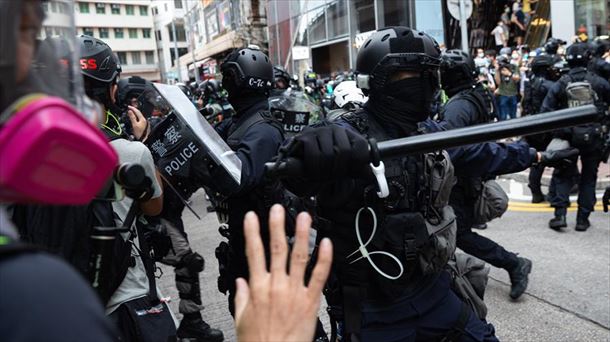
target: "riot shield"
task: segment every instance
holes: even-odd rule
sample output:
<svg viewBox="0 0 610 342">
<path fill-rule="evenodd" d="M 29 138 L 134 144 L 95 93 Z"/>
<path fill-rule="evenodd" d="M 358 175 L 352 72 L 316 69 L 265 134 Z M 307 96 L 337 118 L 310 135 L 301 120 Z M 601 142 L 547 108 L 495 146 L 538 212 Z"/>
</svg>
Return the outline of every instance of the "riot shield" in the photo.
<svg viewBox="0 0 610 342">
<path fill-rule="evenodd" d="M 146 89 L 139 99 L 144 116 L 156 118 L 160 121 L 154 128 L 147 139 L 146 143 L 151 151 L 156 165 L 164 177 L 174 186 L 196 182 L 196 186 L 203 186 L 200 182 L 205 180 L 211 168 L 223 170 L 234 185 L 239 186 L 241 175 L 241 162 L 237 156 L 199 112 L 187 96 L 176 86 L 154 83 L 151 88 Z"/>
<path fill-rule="evenodd" d="M 303 92 L 291 90 L 288 90 L 280 95 L 269 97 L 269 103 L 271 112 L 283 125 L 287 135 L 295 134 L 299 132 L 308 125 L 319 121 L 321 117 L 321 108 L 309 100 Z"/>
</svg>

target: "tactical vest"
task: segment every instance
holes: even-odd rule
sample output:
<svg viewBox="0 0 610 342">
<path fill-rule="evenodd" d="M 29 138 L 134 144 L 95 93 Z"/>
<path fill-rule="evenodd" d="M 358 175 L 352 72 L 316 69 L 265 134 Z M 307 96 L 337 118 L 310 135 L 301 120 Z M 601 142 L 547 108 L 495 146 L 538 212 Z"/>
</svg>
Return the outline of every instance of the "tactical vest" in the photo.
<svg viewBox="0 0 610 342">
<path fill-rule="evenodd" d="M 475 124 L 482 124 L 492 122 L 497 116 L 497 109 L 494 101 L 493 101 L 491 92 L 479 85 L 474 88 L 462 91 L 450 98 L 448 102 L 443 107 L 439 114 L 438 120 L 444 120 L 445 115 L 444 114 L 446 106 L 451 102 L 460 99 L 467 101 L 474 105 L 477 111 L 476 122 Z"/>
<path fill-rule="evenodd" d="M 562 77 L 559 81 L 563 87 L 566 99 L 567 107 L 576 107 L 590 104 L 594 104 L 603 111 L 605 106 L 593 88 L 592 74 L 586 72 L 582 73 L 568 74 Z M 577 148 L 583 152 L 591 152 L 602 149 L 606 138 L 606 129 L 598 122 L 571 127 L 571 145 Z"/>
<path fill-rule="evenodd" d="M 451 190 L 455 182 L 453 167 L 446 151 L 383 160 L 390 194 L 387 198 L 381 199 L 377 196 L 377 184 L 370 184 L 364 187 L 364 206 L 370 215 L 375 215 L 379 224 L 367 247 L 369 251 L 384 251 L 394 256 L 404 268 L 402 274 L 395 279 L 391 279 L 374 270 L 369 263 L 361 260 L 351 265 L 359 264 L 360 272 L 366 273 L 370 279 L 377 283 L 379 289 L 391 297 L 398 296 L 413 279 L 415 275 L 431 275 L 440 272 L 456 249 L 456 231 L 455 216 L 452 209 L 448 204 Z M 381 141 L 390 139 L 383 127 L 362 109 L 345 115 L 341 117 L 366 137 Z M 394 277 L 400 273 L 400 265 L 389 257 L 380 257 L 379 267 L 387 275 Z"/>
</svg>

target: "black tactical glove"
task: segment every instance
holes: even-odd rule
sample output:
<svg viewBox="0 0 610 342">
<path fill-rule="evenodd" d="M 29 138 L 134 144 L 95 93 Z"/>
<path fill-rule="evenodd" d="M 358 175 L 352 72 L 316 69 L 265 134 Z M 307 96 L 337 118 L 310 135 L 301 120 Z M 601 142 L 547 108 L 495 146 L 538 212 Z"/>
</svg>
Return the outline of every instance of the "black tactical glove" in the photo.
<svg viewBox="0 0 610 342">
<path fill-rule="evenodd" d="M 335 125 L 330 125 L 316 128 L 308 127 L 294 137 L 293 145 L 289 156 L 298 158 L 302 161 L 305 173 L 305 177 L 312 180 L 323 180 L 336 179 L 343 176 L 358 175 L 369 164 L 369 148 L 367 140 L 360 135 L 348 129 Z"/>
<path fill-rule="evenodd" d="M 608 186 L 605 190 L 605 191 L 602 198 L 603 210 L 604 212 L 608 212 L 608 208 L 610 205 L 610 186 Z"/>
<path fill-rule="evenodd" d="M 570 147 L 570 148 L 559 150 L 539 152 L 540 153 L 540 157 L 538 162 L 540 165 L 554 167 L 566 167 L 574 164 L 577 160 L 579 152 L 577 148 Z"/>
</svg>

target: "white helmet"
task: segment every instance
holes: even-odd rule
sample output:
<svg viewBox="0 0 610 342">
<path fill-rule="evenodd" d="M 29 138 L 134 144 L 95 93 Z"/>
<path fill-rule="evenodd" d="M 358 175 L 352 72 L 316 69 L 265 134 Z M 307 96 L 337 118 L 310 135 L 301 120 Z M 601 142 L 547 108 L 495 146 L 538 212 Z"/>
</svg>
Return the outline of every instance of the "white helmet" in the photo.
<svg viewBox="0 0 610 342">
<path fill-rule="evenodd" d="M 361 106 L 368 100 L 368 97 L 365 97 L 361 89 L 356 86 L 356 81 L 343 81 L 335 87 L 333 92 L 334 102 L 338 108 L 343 108 L 346 104 L 350 103 L 355 104 Z"/>
</svg>

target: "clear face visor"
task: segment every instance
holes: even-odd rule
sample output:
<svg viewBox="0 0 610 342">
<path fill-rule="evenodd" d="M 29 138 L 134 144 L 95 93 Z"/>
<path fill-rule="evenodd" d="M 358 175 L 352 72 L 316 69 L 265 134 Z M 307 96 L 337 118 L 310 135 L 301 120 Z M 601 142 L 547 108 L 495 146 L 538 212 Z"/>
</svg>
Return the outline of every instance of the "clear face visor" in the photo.
<svg viewBox="0 0 610 342">
<path fill-rule="evenodd" d="M 74 0 L 57 0 L 50 2 L 44 2 L 37 0 L 22 0 L 18 1 L 0 1 L 0 11 L 2 31 L 0 35 L 0 78 L 2 83 L 2 95 L 3 107 L 27 94 L 40 93 L 61 98 L 71 104 L 91 122 L 97 122 L 101 117 L 99 106 L 85 96 L 79 62 L 80 51 L 77 42 L 74 21 Z"/>
</svg>

